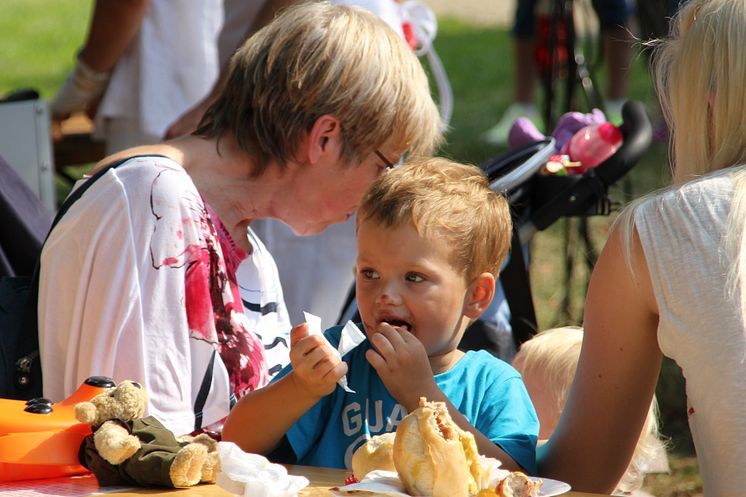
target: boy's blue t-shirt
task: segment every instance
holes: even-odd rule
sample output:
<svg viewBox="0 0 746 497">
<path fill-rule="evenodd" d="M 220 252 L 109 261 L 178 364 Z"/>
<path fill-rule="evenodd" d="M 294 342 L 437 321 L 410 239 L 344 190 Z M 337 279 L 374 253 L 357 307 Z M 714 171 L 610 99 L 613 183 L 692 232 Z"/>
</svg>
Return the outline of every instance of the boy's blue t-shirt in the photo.
<svg viewBox="0 0 746 497">
<path fill-rule="evenodd" d="M 373 435 L 394 431 L 407 412 L 404 407 L 395 401 L 374 369 L 365 358 L 365 353 L 371 346 L 367 339 L 342 358 L 348 365 L 348 385 L 356 393 L 348 393 L 338 386 L 332 393 L 319 401 L 290 428 L 286 435 L 296 455 L 298 464 L 337 468 L 351 468 L 351 458 L 355 450 Z M 535 451 L 539 428 L 538 418 L 519 373 L 509 365 L 485 351 L 469 351 L 452 369 L 434 377 L 437 385 L 460 412 L 484 435 L 508 454 L 529 474 L 536 474 Z M 339 342 L 341 327 L 333 327 L 324 333 L 335 349 Z M 272 381 L 277 381 L 292 369 L 288 365 Z"/>
</svg>

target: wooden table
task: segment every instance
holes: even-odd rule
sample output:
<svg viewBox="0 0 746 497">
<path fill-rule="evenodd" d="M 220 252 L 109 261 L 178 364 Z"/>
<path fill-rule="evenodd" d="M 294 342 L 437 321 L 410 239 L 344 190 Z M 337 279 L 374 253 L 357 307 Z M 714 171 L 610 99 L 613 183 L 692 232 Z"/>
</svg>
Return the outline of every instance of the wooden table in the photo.
<svg viewBox="0 0 746 497">
<path fill-rule="evenodd" d="M 0 483 L 0 494 L 8 493 L 16 495 L 30 495 L 29 490 L 34 495 L 41 495 L 46 497 L 63 496 L 76 496 L 111 495 L 115 497 L 136 497 L 145 495 L 160 497 L 235 497 L 215 484 L 201 485 L 184 489 L 130 488 L 121 490 L 114 488 L 106 489 L 106 494 L 100 494 L 98 485 L 92 474 L 80 477 L 59 478 L 48 480 L 41 480 Z M 343 485 L 345 478 L 349 476 L 350 472 L 345 470 L 300 466 L 288 466 L 288 471 L 291 475 L 304 476 L 310 480 L 309 486 L 299 492 L 299 497 L 332 497 L 328 488 Z M 603 495 L 579 492 L 568 492 L 561 497 L 604 497 Z"/>
<path fill-rule="evenodd" d="M 336 486 L 342 486 L 346 477 L 350 475 L 350 471 L 335 469 L 301 466 L 288 466 L 288 472 L 292 475 L 304 476 L 309 479 L 310 485 L 299 493 L 299 497 L 331 497 L 328 488 Z M 110 495 L 118 497 L 137 497 L 145 494 L 166 497 L 232 497 L 234 496 L 216 485 L 199 485 L 188 489 L 172 490 L 162 490 L 140 489 L 135 491 L 118 492 Z M 562 496 L 571 497 L 600 497 L 602 494 L 595 494 L 579 492 L 568 492 Z"/>
<path fill-rule="evenodd" d="M 344 470 L 302 466 L 288 466 L 288 472 L 292 475 L 304 476 L 309 479 L 310 485 L 299 493 L 299 497 L 332 497 L 328 490 L 331 487 L 344 485 L 344 480 L 351 473 Z M 136 497 L 144 495 L 167 497 L 235 497 L 231 494 L 216 485 L 198 485 L 190 488 L 176 490 L 166 489 L 153 489 L 139 488 L 135 490 L 125 491 L 106 494 L 118 497 Z"/>
</svg>

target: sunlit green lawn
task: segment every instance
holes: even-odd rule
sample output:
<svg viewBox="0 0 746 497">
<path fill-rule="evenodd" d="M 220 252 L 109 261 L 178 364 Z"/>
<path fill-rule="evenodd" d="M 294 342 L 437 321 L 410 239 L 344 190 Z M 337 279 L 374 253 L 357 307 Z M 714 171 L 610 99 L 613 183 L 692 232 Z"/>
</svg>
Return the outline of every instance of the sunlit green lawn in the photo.
<svg viewBox="0 0 746 497">
<path fill-rule="evenodd" d="M 441 20 L 435 46 L 446 68 L 454 93 L 454 112 L 447 143 L 440 153 L 459 161 L 480 163 L 500 151 L 479 141 L 480 133 L 495 123 L 511 100 L 511 72 L 510 39 L 506 30 L 492 27 L 477 27 L 453 20 Z M 77 0 L 5 0 L 0 18 L 0 97 L 16 89 L 30 87 L 37 89 L 44 98 L 51 98 L 72 65 L 75 54 L 85 35 L 91 3 Z M 569 316 L 561 313 L 561 304 L 566 295 L 564 266 L 565 222 L 558 222 L 549 229 L 536 235 L 532 243 L 531 273 L 534 298 L 541 328 L 580 322 L 587 275 L 580 263 L 574 272 Z M 666 431 L 674 437 L 675 450 L 686 453 L 690 450 L 680 379 L 671 363 L 667 365 L 658 393 Z M 626 192 L 615 192 L 617 201 L 647 192 L 667 183 L 666 147 L 656 143 L 631 174 Z M 651 485 L 657 495 L 696 495 L 701 489 L 693 459 L 676 457 L 671 461 L 675 472 L 666 480 L 656 478 Z M 632 71 L 630 97 L 646 102 L 653 115 L 656 109 L 644 59 L 637 58 Z M 603 244 L 611 218 L 598 218 L 591 221 L 592 237 L 598 250 Z M 578 252 L 575 257 L 582 260 L 582 254 Z"/>
<path fill-rule="evenodd" d="M 43 97 L 48 98 L 52 96 L 72 64 L 78 47 L 82 44 L 86 30 L 86 25 L 91 3 L 87 1 L 71 0 L 3 0 L 3 13 L 0 17 L 0 97 L 12 90 L 24 87 L 33 87 L 39 90 Z"/>
</svg>

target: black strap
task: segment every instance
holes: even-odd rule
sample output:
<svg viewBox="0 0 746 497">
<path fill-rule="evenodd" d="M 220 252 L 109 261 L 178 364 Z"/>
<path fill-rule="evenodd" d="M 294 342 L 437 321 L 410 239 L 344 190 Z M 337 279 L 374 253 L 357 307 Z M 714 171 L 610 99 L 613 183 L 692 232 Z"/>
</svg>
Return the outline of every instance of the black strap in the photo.
<svg viewBox="0 0 746 497">
<path fill-rule="evenodd" d="M 514 228 L 511 243 L 510 259 L 499 275 L 511 313 L 511 323 L 513 336 L 516 344 L 516 348 L 536 334 L 537 322 L 530 285 L 530 278 L 518 232 Z"/>
<path fill-rule="evenodd" d="M 194 431 L 196 432 L 202 430 L 203 411 L 212 383 L 214 365 L 217 351 L 213 349 L 209 362 L 200 386 L 193 408 L 195 416 L 195 422 Z"/>
<path fill-rule="evenodd" d="M 279 464 L 298 464 L 298 459 L 286 435 L 284 435 L 281 439 L 276 447 L 270 452 L 266 456 L 269 461 Z"/>
<path fill-rule="evenodd" d="M 156 157 L 169 158 L 160 154 L 146 154 L 142 155 L 130 156 L 111 163 L 103 167 L 99 170 L 76 189 L 70 193 L 59 208 L 48 233 L 50 233 L 68 210 L 97 180 L 106 174 L 109 170 L 117 167 L 131 159 L 145 157 Z"/>
<path fill-rule="evenodd" d="M 41 381 L 33 381 L 34 378 L 42 379 L 41 367 L 39 357 L 38 322 L 38 306 L 40 258 L 36 263 L 31 281 L 22 324 L 22 332 L 17 347 L 15 377 L 15 384 L 17 389 L 33 396 L 42 396 L 42 391 Z M 51 232 L 71 206 L 100 178 L 110 170 L 119 166 L 130 159 L 138 157 L 166 157 L 160 154 L 131 156 L 114 162 L 103 167 L 67 196 L 59 208 L 40 250 L 40 254 Z"/>
</svg>

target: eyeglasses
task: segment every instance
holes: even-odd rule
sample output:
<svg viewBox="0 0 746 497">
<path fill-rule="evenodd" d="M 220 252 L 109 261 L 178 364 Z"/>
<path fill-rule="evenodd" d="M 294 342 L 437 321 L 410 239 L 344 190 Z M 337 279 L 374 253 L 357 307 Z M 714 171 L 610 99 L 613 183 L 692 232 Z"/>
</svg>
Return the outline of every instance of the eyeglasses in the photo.
<svg viewBox="0 0 746 497">
<path fill-rule="evenodd" d="M 389 159 L 378 150 L 374 150 L 374 152 L 379 158 L 386 166 L 386 171 L 389 171 L 398 166 L 402 164 L 402 159 L 401 159 L 396 163 L 391 162 Z"/>
</svg>

